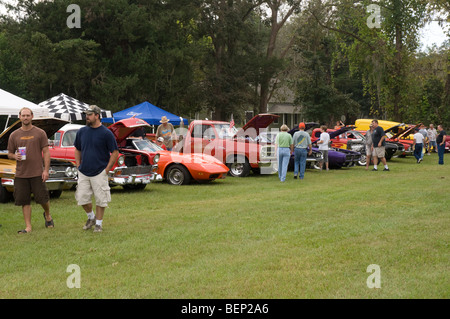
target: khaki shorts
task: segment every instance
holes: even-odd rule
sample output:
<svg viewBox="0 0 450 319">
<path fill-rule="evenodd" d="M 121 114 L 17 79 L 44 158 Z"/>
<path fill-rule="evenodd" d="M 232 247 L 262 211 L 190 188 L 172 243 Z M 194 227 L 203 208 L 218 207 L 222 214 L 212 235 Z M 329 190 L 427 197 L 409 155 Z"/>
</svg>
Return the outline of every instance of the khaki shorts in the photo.
<svg viewBox="0 0 450 319">
<path fill-rule="evenodd" d="M 108 207 L 108 204 L 111 200 L 110 188 L 108 178 L 108 176 L 105 171 L 104 171 L 96 176 L 91 177 L 84 175 L 78 170 L 78 183 L 76 192 L 75 197 L 77 202 L 80 206 L 92 203 L 92 196 L 95 195 L 95 200 L 96 206 L 103 207 Z"/>
<path fill-rule="evenodd" d="M 373 149 L 372 156 L 380 158 L 384 158 L 385 156 L 385 147 L 383 146 L 381 147 L 374 147 Z"/>
</svg>

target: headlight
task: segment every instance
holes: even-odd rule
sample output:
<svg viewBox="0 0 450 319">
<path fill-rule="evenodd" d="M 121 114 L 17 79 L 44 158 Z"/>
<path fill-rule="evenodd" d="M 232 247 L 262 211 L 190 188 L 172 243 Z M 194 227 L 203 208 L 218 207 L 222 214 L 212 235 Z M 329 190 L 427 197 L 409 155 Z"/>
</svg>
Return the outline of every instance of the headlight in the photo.
<svg viewBox="0 0 450 319">
<path fill-rule="evenodd" d="M 155 155 L 153 160 L 155 165 L 156 164 L 158 163 L 160 158 L 160 154 L 159 153 Z"/>
<path fill-rule="evenodd" d="M 72 178 L 77 176 L 77 172 L 78 172 L 76 167 L 67 167 L 65 171 L 65 175 L 68 177 Z"/>
<path fill-rule="evenodd" d="M 125 159 L 123 155 L 122 155 L 120 156 L 119 157 L 117 161 L 118 165 L 119 166 L 123 166 L 125 162 Z"/>
</svg>

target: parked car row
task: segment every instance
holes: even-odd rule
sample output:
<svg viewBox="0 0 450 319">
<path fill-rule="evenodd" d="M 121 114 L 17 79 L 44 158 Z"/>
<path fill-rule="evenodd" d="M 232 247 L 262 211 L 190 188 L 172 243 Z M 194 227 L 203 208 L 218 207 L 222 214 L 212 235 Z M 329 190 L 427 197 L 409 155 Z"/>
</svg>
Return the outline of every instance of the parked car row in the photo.
<svg viewBox="0 0 450 319">
<path fill-rule="evenodd" d="M 214 121 L 192 121 L 172 151 L 166 151 L 150 140 L 132 137 L 136 130 L 150 126 L 146 121 L 136 118 L 131 118 L 119 121 L 108 127 L 114 135 L 119 147 L 119 157 L 109 173 L 110 186 L 120 186 L 128 190 L 144 189 L 150 182 L 161 180 L 173 185 L 183 185 L 193 182 L 208 182 L 217 179 L 223 179 L 229 174 L 235 177 L 245 177 L 251 172 L 270 175 L 278 170 L 274 144 L 277 132 L 268 132 L 264 130 L 279 116 L 271 114 L 259 114 L 252 119 L 242 128 L 238 130 L 230 122 Z M 64 189 L 68 189 L 76 186 L 77 174 L 74 143 L 77 132 L 83 125 L 74 124 L 55 118 L 35 118 L 32 124 L 44 129 L 49 137 L 51 160 L 50 177 L 47 184 L 51 197 L 59 197 Z M 329 164 L 330 168 L 340 168 L 366 164 L 365 143 L 365 131 L 349 126 L 336 130 L 328 130 L 330 137 Z M 22 125 L 19 120 L 0 135 L 0 202 L 6 202 L 11 199 L 14 188 L 15 161 L 8 159 L 6 152 L 9 135 Z M 416 126 L 407 126 L 403 124 L 397 124 L 386 130 L 386 159 L 390 160 L 394 156 L 406 156 L 412 153 L 412 140 L 408 138 Z M 312 154 L 307 156 L 307 168 L 317 169 L 323 157 L 316 144 L 320 136 L 319 123 L 306 123 L 306 130 L 311 133 Z M 294 157 L 292 153 L 289 169 L 293 169 Z M 289 132 L 292 136 L 297 130 L 297 126 Z"/>
</svg>

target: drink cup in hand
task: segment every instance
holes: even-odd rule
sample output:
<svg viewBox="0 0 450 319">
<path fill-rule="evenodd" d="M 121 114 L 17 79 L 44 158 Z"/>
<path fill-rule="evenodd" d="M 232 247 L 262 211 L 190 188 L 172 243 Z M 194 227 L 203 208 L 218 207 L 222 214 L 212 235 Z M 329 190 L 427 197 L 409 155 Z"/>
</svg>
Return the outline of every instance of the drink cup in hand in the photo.
<svg viewBox="0 0 450 319">
<path fill-rule="evenodd" d="M 19 146 L 18 151 L 21 156 L 21 160 L 26 160 L 26 147 L 20 147 Z"/>
</svg>

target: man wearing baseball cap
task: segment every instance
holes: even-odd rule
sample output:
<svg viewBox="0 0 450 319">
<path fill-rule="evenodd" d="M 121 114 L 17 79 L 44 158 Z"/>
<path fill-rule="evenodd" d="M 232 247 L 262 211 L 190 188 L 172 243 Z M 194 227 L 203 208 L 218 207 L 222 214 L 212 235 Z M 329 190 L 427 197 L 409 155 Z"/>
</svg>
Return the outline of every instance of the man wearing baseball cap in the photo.
<svg viewBox="0 0 450 319">
<path fill-rule="evenodd" d="M 116 161 L 119 155 L 117 143 L 113 134 L 110 130 L 103 126 L 100 120 L 101 110 L 97 105 L 92 105 L 85 111 L 86 117 L 86 126 L 82 128 L 78 131 L 74 142 L 75 150 L 75 158 L 78 169 L 78 184 L 75 197 L 79 206 L 82 206 L 88 217 L 88 219 L 83 229 L 87 230 L 92 228 L 95 224 L 94 232 L 100 232 L 103 230 L 102 226 L 104 211 L 111 199 L 108 174 Z M 95 196 L 95 215 L 93 209 L 92 196 Z"/>
<path fill-rule="evenodd" d="M 303 122 L 299 124 L 299 131 L 295 132 L 293 136 L 294 154 L 294 179 L 297 179 L 297 176 L 299 176 L 301 180 L 304 178 L 304 172 L 305 174 L 307 155 L 312 155 L 312 147 L 311 140 L 309 134 L 305 132 L 305 125 Z M 300 166 L 300 172 L 298 171 Z M 309 147 L 309 152 L 307 151 Z"/>
</svg>

